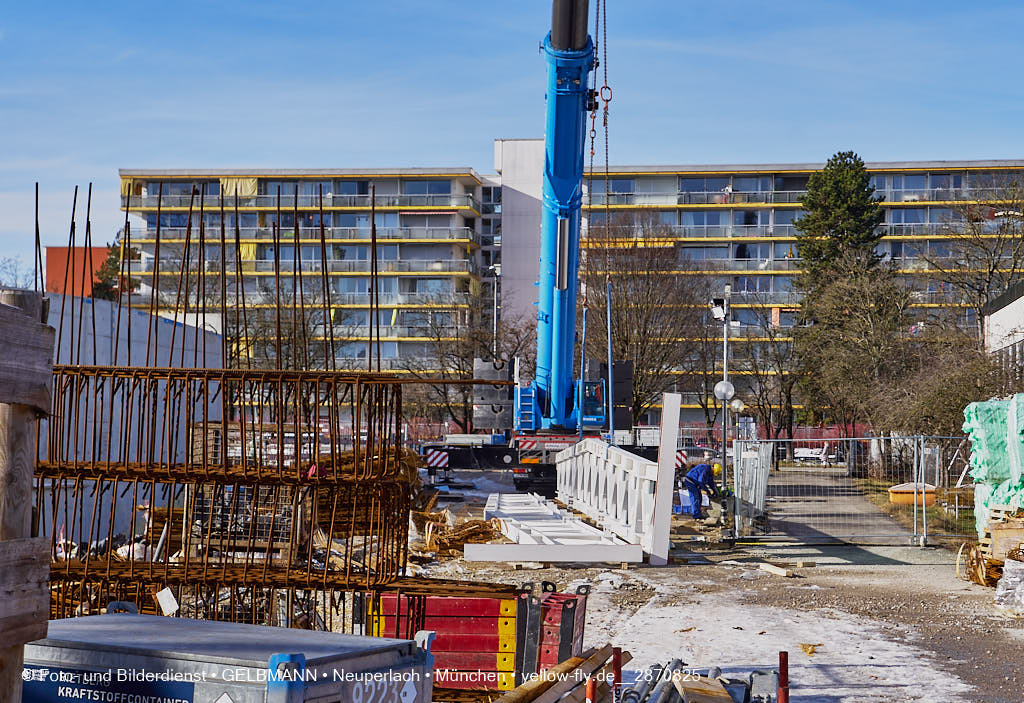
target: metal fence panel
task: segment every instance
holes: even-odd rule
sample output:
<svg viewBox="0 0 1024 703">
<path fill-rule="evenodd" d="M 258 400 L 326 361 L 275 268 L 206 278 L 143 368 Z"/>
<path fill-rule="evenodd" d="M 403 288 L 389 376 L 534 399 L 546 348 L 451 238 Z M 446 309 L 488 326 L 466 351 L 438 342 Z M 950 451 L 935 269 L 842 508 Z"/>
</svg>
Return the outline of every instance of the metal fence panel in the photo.
<svg viewBox="0 0 1024 703">
<path fill-rule="evenodd" d="M 973 485 L 966 475 L 969 447 L 963 437 L 890 436 L 861 438 L 736 441 L 733 448 L 734 529 L 737 539 L 791 539 L 803 542 L 923 543 L 927 540 L 974 537 Z"/>
</svg>

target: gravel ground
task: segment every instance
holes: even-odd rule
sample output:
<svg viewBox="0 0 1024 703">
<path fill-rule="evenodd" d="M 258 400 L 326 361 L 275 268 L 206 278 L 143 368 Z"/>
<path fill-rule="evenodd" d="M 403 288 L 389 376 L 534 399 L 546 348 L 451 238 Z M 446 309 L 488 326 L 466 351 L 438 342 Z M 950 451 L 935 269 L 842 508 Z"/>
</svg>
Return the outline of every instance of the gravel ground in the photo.
<svg viewBox="0 0 1024 703">
<path fill-rule="evenodd" d="M 611 641 L 630 650 L 634 657 L 631 667 L 637 669 L 678 656 L 696 668 L 717 665 L 740 676 L 757 667 L 774 667 L 779 649 L 789 650 L 794 703 L 958 700 L 985 703 L 1018 703 L 1024 700 L 1024 620 L 1005 615 L 992 605 L 993 590 L 955 579 L 954 553 L 940 548 L 829 546 L 788 545 L 752 546 L 694 552 L 690 563 L 659 568 L 643 566 L 626 570 L 580 565 L 542 568 L 541 564 L 528 564 L 519 570 L 505 564 L 450 561 L 428 566 L 428 575 L 511 583 L 553 581 L 562 589 L 588 582 L 595 586 L 587 607 L 587 646 Z M 796 569 L 794 578 L 779 577 L 757 569 L 764 560 L 780 562 L 815 561 L 816 567 Z M 481 498 L 475 495 L 457 509 L 462 514 L 476 513 Z M 802 653 L 799 644 L 823 644 L 812 656 Z"/>
</svg>

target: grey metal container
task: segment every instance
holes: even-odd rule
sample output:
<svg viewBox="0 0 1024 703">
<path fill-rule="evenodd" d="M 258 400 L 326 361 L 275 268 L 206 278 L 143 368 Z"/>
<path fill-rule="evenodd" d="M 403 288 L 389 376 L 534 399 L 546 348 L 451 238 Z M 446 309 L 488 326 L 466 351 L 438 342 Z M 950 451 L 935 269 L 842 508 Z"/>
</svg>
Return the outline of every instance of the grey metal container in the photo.
<svg viewBox="0 0 1024 703">
<path fill-rule="evenodd" d="M 51 621 L 47 638 L 26 644 L 22 703 L 58 703 L 87 701 L 109 703 L 426 703 L 431 700 L 433 658 L 428 649 L 434 633 L 418 633 L 415 641 L 132 614 L 110 614 Z"/>
</svg>

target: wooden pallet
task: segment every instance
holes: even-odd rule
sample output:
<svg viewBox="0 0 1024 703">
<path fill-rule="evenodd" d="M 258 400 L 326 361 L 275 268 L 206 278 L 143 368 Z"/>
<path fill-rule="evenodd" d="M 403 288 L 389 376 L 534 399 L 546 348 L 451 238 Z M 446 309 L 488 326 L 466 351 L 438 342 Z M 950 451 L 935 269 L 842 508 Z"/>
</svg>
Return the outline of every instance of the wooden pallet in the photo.
<svg viewBox="0 0 1024 703">
<path fill-rule="evenodd" d="M 988 560 L 1002 564 L 1005 560 L 1006 554 L 1019 546 L 1024 540 L 1024 510 L 1008 506 L 994 506 L 991 511 L 985 531 L 978 545 L 983 556 Z"/>
<path fill-rule="evenodd" d="M 963 543 L 958 553 L 956 567 L 958 577 L 993 588 L 1001 576 L 1006 555 L 1017 548 L 1024 540 L 1024 510 L 1005 505 L 992 507 L 985 531 L 977 544 Z"/>
</svg>

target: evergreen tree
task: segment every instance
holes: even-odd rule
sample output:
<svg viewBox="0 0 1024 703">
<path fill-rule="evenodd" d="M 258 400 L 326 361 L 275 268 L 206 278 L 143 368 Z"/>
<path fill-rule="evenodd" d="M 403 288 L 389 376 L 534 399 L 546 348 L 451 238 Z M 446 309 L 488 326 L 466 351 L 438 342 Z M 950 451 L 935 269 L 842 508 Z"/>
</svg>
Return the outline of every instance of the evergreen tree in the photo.
<svg viewBox="0 0 1024 703">
<path fill-rule="evenodd" d="M 807 195 L 801 200 L 805 215 L 795 221 L 799 254 L 803 258 L 804 279 L 800 287 L 812 291 L 830 275 L 843 274 L 837 267 L 853 265 L 867 269 L 874 268 L 881 259 L 873 250 L 883 235 L 879 225 L 884 221 L 884 212 L 880 204 L 882 197 L 876 197 L 863 161 L 854 151 L 836 153 L 831 157 L 822 171 L 814 173 L 809 179 Z"/>
<path fill-rule="evenodd" d="M 120 244 L 118 239 L 112 244 L 108 244 L 108 252 L 106 258 L 96 272 L 91 296 L 95 299 L 115 301 L 119 294 L 121 260 L 120 259 Z"/>
</svg>

